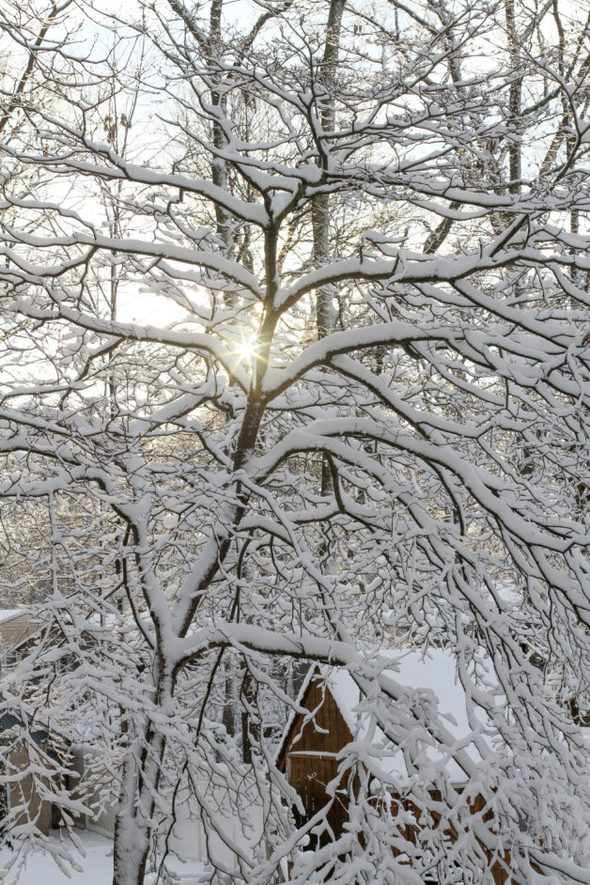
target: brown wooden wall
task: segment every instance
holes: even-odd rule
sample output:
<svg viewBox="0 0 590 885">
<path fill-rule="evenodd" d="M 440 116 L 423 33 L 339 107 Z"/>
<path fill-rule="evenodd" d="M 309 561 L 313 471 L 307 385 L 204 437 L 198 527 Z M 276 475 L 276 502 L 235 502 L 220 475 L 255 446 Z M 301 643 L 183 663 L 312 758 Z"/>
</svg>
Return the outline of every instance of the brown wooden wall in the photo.
<svg viewBox="0 0 590 885">
<path fill-rule="evenodd" d="M 297 822 L 301 825 L 326 806 L 330 799 L 326 792 L 326 787 L 338 775 L 338 760 L 333 756 L 288 754 L 286 771 L 288 780 L 297 790 L 305 809 L 305 817 Z M 326 817 L 331 833 L 324 833 L 319 841 L 319 845 L 339 838 L 348 819 L 347 785 L 348 775 L 345 775 L 344 779 L 339 783 L 334 800 L 328 809 Z"/>
<path fill-rule="evenodd" d="M 308 687 L 302 700 L 302 706 L 314 713 L 313 718 L 308 718 L 301 714 L 297 715 L 285 739 L 278 763 L 298 793 L 305 809 L 305 820 L 309 819 L 331 800 L 326 794 L 326 787 L 338 774 L 338 761 L 335 757 L 337 752 L 352 740 L 352 734 L 332 695 L 322 682 L 314 677 Z M 327 821 L 335 839 L 341 835 L 344 824 L 348 819 L 346 783 L 340 783 L 334 800 L 327 814 Z M 329 841 L 329 834 L 325 834 L 320 841 Z M 297 823 L 302 824 L 303 820 L 299 819 Z"/>
<path fill-rule="evenodd" d="M 304 715 L 298 714 L 284 742 L 283 754 L 294 751 L 301 752 L 338 752 L 353 739 L 351 732 L 332 695 L 327 688 L 317 679 L 313 678 L 302 701 L 302 706 L 311 711 L 315 711 L 313 717 L 306 722 Z"/>
</svg>

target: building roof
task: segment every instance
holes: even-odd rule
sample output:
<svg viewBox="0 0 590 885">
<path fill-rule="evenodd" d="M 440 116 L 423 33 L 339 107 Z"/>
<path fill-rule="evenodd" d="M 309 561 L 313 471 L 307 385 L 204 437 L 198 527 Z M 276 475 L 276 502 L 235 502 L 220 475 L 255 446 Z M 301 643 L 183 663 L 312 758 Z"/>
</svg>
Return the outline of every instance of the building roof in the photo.
<svg viewBox="0 0 590 885">
<path fill-rule="evenodd" d="M 482 758 L 474 743 L 475 738 L 481 739 L 480 731 L 486 724 L 485 714 L 477 708 L 471 710 L 471 721 L 475 726 L 475 732 L 469 723 L 469 704 L 463 687 L 457 676 L 455 658 L 449 649 L 432 649 L 425 653 L 415 648 L 388 653 L 384 674 L 403 686 L 411 706 L 417 704 L 442 718 L 445 727 L 459 746 L 467 752 L 472 760 L 477 761 Z M 403 780 L 408 776 L 402 750 L 391 742 L 377 724 L 371 703 L 366 700 L 347 668 L 315 665 L 309 671 L 299 693 L 296 706 L 303 707 L 312 679 L 317 678 L 322 681 L 330 692 L 356 743 L 364 742 L 371 733 L 369 758 L 373 769 Z M 455 784 L 464 781 L 466 776 L 446 751 L 435 746 L 427 746 L 424 759 L 438 767 L 442 763 L 448 776 Z M 299 714 L 293 711 L 285 730 L 279 751 L 279 756 L 288 750 Z"/>
<path fill-rule="evenodd" d="M 20 615 L 29 613 L 27 609 L 21 608 L 19 609 L 0 609 L 0 623 L 8 621 Z"/>
</svg>

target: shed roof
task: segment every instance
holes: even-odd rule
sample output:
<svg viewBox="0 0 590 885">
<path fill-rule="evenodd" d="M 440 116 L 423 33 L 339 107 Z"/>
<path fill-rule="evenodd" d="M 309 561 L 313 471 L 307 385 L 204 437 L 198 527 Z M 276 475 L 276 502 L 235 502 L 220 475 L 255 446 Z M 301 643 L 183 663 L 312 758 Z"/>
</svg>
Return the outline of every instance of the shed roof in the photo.
<svg viewBox="0 0 590 885">
<path fill-rule="evenodd" d="M 0 609 L 0 623 L 8 621 L 20 615 L 29 613 L 27 609 L 20 608 L 22 609 Z"/>
<path fill-rule="evenodd" d="M 486 724 L 485 714 L 479 710 L 469 710 L 468 701 L 463 687 L 457 676 L 455 658 L 451 650 L 443 649 L 431 649 L 425 653 L 415 648 L 388 653 L 384 675 L 390 676 L 405 688 L 412 701 L 425 704 L 443 718 L 445 727 L 459 746 L 475 761 L 482 759 L 474 742 L 476 737 L 481 739 L 480 731 Z M 402 751 L 389 740 L 376 722 L 369 703 L 346 668 L 315 664 L 309 671 L 298 695 L 297 707 L 304 707 L 311 681 L 315 677 L 323 681 L 333 697 L 355 741 L 359 743 L 367 739 L 370 730 L 370 758 L 375 761 L 375 768 L 397 778 L 406 779 L 408 775 Z M 443 762 L 447 776 L 458 784 L 466 778 L 458 765 L 450 758 L 450 751 L 430 746 L 425 749 L 425 759 L 434 764 Z M 287 751 L 293 736 L 298 713 L 294 711 L 286 727 L 279 751 L 279 756 Z M 469 722 L 469 711 L 475 726 L 474 732 Z"/>
</svg>

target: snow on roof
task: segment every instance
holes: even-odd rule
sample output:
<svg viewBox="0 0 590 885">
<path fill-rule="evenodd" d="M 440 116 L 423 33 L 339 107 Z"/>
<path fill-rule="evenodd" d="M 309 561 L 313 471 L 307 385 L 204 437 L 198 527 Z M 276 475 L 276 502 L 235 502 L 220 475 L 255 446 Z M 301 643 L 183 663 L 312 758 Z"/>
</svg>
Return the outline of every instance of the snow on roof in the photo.
<svg viewBox="0 0 590 885">
<path fill-rule="evenodd" d="M 20 608 L 22 609 L 0 609 L 0 623 L 10 620 L 15 617 L 19 615 L 25 614 L 28 610 Z"/>
<path fill-rule="evenodd" d="M 391 677 L 416 697 L 428 698 L 443 718 L 445 727 L 456 741 L 456 747 L 461 746 L 474 762 L 482 758 L 473 742 L 475 736 L 469 724 L 467 698 L 457 675 L 454 655 L 450 650 L 432 649 L 425 653 L 420 650 L 412 649 L 387 654 L 388 664 L 382 674 Z M 301 690 L 298 701 L 301 702 L 313 673 L 319 674 L 329 689 L 356 742 L 364 741 L 372 722 L 365 697 L 346 668 L 323 665 L 312 669 Z M 381 728 L 377 726 L 371 733 L 371 746 L 376 752 L 369 755 L 375 759 L 376 768 L 393 777 L 407 779 L 407 770 L 402 752 L 387 739 Z M 443 762 L 446 774 L 455 783 L 464 782 L 465 774 L 449 756 L 453 750 L 429 746 L 425 751 L 425 759 L 434 764 Z M 485 726 L 484 714 L 478 711 L 475 719 Z"/>
<path fill-rule="evenodd" d="M 444 649 L 431 649 L 426 654 L 419 650 L 402 651 L 392 661 L 391 671 L 388 667 L 384 672 L 403 685 L 421 692 L 431 691 L 438 700 L 439 712 L 445 716 L 450 716 L 453 730 L 460 730 L 464 732 L 469 730 L 464 689 L 457 678 L 455 661 L 452 653 Z M 359 725 L 359 717 L 355 709 L 363 698 L 362 693 L 346 669 L 338 667 L 324 667 L 321 671 L 352 733 L 358 733 Z"/>
</svg>

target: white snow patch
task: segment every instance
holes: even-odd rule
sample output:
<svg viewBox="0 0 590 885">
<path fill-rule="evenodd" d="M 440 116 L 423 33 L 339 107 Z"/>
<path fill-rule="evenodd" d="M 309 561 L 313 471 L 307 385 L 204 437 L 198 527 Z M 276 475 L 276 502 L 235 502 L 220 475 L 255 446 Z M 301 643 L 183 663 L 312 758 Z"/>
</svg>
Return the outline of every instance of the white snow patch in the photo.
<svg viewBox="0 0 590 885">
<path fill-rule="evenodd" d="M 26 609 L 0 609 L 0 623 L 7 621 L 15 617 L 26 613 Z"/>
<path fill-rule="evenodd" d="M 91 831 L 77 831 L 77 835 L 84 847 L 86 856 L 82 857 L 77 854 L 75 847 L 70 844 L 68 848 L 76 858 L 81 871 L 72 871 L 70 877 L 60 870 L 48 852 L 40 850 L 29 853 L 25 866 L 17 874 L 18 862 L 11 873 L 9 867 L 15 856 L 15 852 L 5 846 L 0 849 L 0 883 L 23 885 L 110 885 L 113 876 L 112 839 Z M 170 862 L 181 882 L 190 885 L 208 880 L 212 871 L 196 860 L 182 864 Z M 57 835 L 51 835 L 48 841 L 58 850 L 62 844 Z M 153 877 L 148 874 L 145 883 L 152 883 Z"/>
<path fill-rule="evenodd" d="M 108 839 L 92 832 L 77 833 L 84 845 L 87 857 L 78 857 L 75 847 L 69 846 L 82 870 L 78 872 L 73 870 L 69 879 L 56 865 L 49 853 L 39 850 L 29 854 L 26 861 L 26 866 L 17 873 L 17 885 L 79 885 L 104 885 L 112 881 L 112 839 Z M 12 872 L 9 867 L 15 856 L 15 852 L 5 846 L 0 851 L 0 882 L 13 883 L 15 879 L 15 871 L 18 867 L 18 860 Z M 48 839 L 58 849 L 62 844 L 58 837 L 54 835 Z"/>
<path fill-rule="evenodd" d="M 430 698 L 436 706 L 452 738 L 465 749 L 472 760 L 477 762 L 481 756 L 472 742 L 474 735 L 469 725 L 467 697 L 457 675 L 455 657 L 445 649 L 431 649 L 427 654 L 414 650 L 392 655 L 393 668 L 384 670 L 384 675 L 390 675 L 410 691 L 416 691 L 416 697 Z M 356 742 L 364 740 L 370 727 L 371 717 L 367 712 L 358 712 L 364 696 L 346 668 L 323 666 L 319 671 L 325 680 Z M 384 749 L 380 764 L 383 770 L 404 779 L 407 775 L 403 753 L 384 750 L 388 743 L 381 729 L 377 727 L 373 732 L 372 743 Z M 456 783 L 464 782 L 465 776 L 453 759 L 448 757 L 446 764 L 447 775 Z M 448 755 L 441 747 L 439 752 L 430 747 L 426 754 L 433 762 Z M 477 717 L 484 727 L 485 715 L 481 712 Z"/>
</svg>

